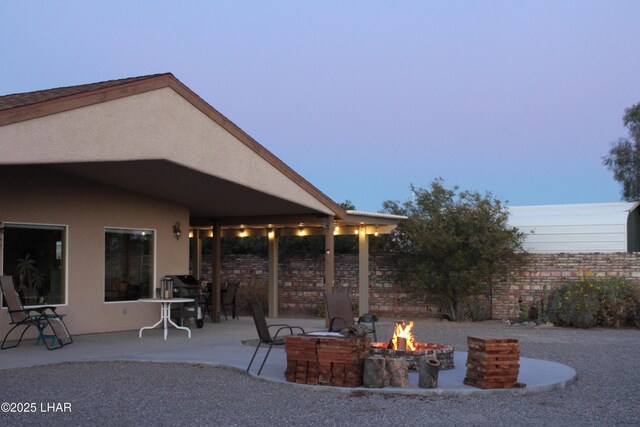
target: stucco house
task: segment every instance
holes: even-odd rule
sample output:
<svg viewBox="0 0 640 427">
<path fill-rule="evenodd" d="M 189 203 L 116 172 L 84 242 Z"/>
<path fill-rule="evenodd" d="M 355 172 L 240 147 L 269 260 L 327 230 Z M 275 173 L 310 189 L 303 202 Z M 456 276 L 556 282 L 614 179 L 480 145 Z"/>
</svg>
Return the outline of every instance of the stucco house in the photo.
<svg viewBox="0 0 640 427">
<path fill-rule="evenodd" d="M 368 234 L 389 232 L 399 218 L 362 212 L 348 213 L 185 86 L 170 73 L 3 96 L 0 99 L 0 261 L 3 274 L 11 275 L 28 305 L 62 305 L 68 326 L 75 334 L 136 329 L 158 319 L 158 306 L 137 302 L 139 298 L 153 296 L 154 289 L 165 274 L 189 274 L 189 234 L 207 233 L 218 240 L 225 235 L 263 235 L 270 239 L 270 267 L 276 266 L 270 273 L 269 312 L 277 317 L 277 235 L 289 234 L 322 234 L 326 236 L 325 277 L 328 291 L 333 280 L 333 234 L 358 233 L 365 244 Z M 219 289 L 219 251 L 214 257 L 214 280 L 216 296 Z M 4 308 L 0 312 L 0 335 L 7 332 L 9 319 Z M 219 301 L 214 299 L 214 313 L 219 312 Z M 366 292 L 366 276 L 360 284 Z M 361 259 L 366 263 L 366 244 Z"/>
</svg>

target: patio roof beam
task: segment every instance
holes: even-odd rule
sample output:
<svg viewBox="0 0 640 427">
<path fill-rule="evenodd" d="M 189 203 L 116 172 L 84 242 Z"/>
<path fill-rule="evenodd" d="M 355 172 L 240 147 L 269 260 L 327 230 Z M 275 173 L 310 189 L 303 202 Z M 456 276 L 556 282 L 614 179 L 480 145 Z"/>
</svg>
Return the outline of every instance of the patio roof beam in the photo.
<svg viewBox="0 0 640 427">
<path fill-rule="evenodd" d="M 195 217 L 190 218 L 190 225 L 193 227 L 206 227 L 214 224 L 218 224 L 224 227 L 258 226 L 269 228 L 276 226 L 299 225 L 299 224 L 308 225 L 323 226 L 325 221 L 326 216 L 321 215 L 303 214 L 298 215 L 280 215 L 258 216 L 227 217 L 219 218 Z"/>
<path fill-rule="evenodd" d="M 316 235 L 321 236 L 326 234 L 324 225 L 320 226 L 307 225 L 303 226 L 297 226 L 293 225 L 277 227 L 252 226 L 248 225 L 244 227 L 237 226 L 221 228 L 221 237 L 267 237 L 269 229 L 274 229 L 279 231 L 279 236 L 311 236 Z M 389 234 L 395 227 L 395 225 L 345 225 L 339 226 L 335 225 L 333 234 L 337 236 L 344 235 L 358 235 L 363 228 L 367 235 L 378 235 Z M 202 237 L 213 237 L 213 230 L 209 227 L 200 228 L 195 226 L 193 230 L 200 230 Z"/>
</svg>

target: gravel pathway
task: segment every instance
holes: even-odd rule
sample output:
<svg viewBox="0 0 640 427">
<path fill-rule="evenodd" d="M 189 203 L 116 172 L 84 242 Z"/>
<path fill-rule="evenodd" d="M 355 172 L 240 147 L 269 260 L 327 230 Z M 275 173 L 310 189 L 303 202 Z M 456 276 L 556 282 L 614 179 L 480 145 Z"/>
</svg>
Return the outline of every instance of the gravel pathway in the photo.
<svg viewBox="0 0 640 427">
<path fill-rule="evenodd" d="M 347 392 L 319 387 L 306 387 L 258 380 L 234 369 L 172 363 L 109 362 L 71 363 L 12 370 L 0 370 L 0 402 L 36 403 L 36 413 L 0 413 L 0 425 L 14 426 L 65 425 L 119 426 L 138 425 L 210 425 L 233 426 L 285 425 L 289 426 L 410 425 L 456 425 L 581 426 L 640 425 L 640 330 L 540 328 L 504 324 L 500 322 L 460 323 L 421 321 L 414 327 L 418 340 L 451 344 L 457 349 L 466 350 L 466 337 L 470 335 L 506 337 L 520 339 L 522 356 L 557 361 L 573 367 L 579 373 L 576 383 L 566 389 L 519 396 L 432 397 L 385 394 L 370 394 L 365 391 Z M 70 403 L 71 412 L 46 412 L 47 403 L 59 404 Z M 388 336 L 391 323 L 381 325 L 380 336 Z"/>
</svg>

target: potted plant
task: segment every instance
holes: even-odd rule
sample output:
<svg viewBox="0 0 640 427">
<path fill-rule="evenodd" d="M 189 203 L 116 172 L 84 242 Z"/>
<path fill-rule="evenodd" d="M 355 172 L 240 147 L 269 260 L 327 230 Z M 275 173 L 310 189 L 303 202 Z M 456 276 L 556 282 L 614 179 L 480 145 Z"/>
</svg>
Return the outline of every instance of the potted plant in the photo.
<svg viewBox="0 0 640 427">
<path fill-rule="evenodd" d="M 35 261 L 28 252 L 24 257 L 17 260 L 17 264 L 19 275 L 19 282 L 18 291 L 23 293 L 28 301 L 36 301 L 38 294 L 38 292 L 42 287 L 44 283 L 44 276 L 39 271 L 35 264 Z"/>
</svg>

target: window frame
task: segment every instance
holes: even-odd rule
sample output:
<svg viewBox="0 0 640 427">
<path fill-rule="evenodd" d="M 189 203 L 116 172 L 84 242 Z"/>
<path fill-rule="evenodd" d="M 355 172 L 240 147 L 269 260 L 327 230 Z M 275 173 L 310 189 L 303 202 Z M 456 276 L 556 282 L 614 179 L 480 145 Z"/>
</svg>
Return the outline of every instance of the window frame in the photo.
<svg viewBox="0 0 640 427">
<path fill-rule="evenodd" d="M 102 275 L 101 279 L 102 299 L 102 304 L 126 304 L 139 302 L 138 300 L 106 301 L 106 289 L 105 285 L 106 275 L 106 234 L 108 230 L 120 230 L 140 232 L 153 232 L 153 241 L 152 248 L 153 252 L 152 261 L 152 282 L 150 285 L 149 294 L 142 298 L 148 298 L 152 297 L 155 290 L 155 286 L 157 275 L 157 229 L 151 228 L 123 227 L 113 226 L 106 226 L 103 228 L 102 241 Z"/>
<path fill-rule="evenodd" d="M 63 246 L 62 255 L 63 259 L 61 263 L 61 274 L 63 277 L 61 282 L 64 286 L 63 299 L 64 303 L 52 303 L 29 305 L 24 305 L 25 308 L 36 308 L 49 306 L 58 307 L 65 307 L 69 305 L 69 271 L 68 267 L 69 259 L 69 224 L 45 223 L 29 222 L 7 221 L 0 221 L 0 234 L 1 238 L 0 249 L 0 272 L 4 272 L 4 265 L 5 261 L 4 252 L 5 241 L 4 228 L 25 228 L 50 230 L 56 228 L 62 228 Z M 7 307 L 2 307 L 3 304 L 0 304 L 0 308 L 7 309 Z M 4 297 L 0 292 L 0 298 Z"/>
</svg>

